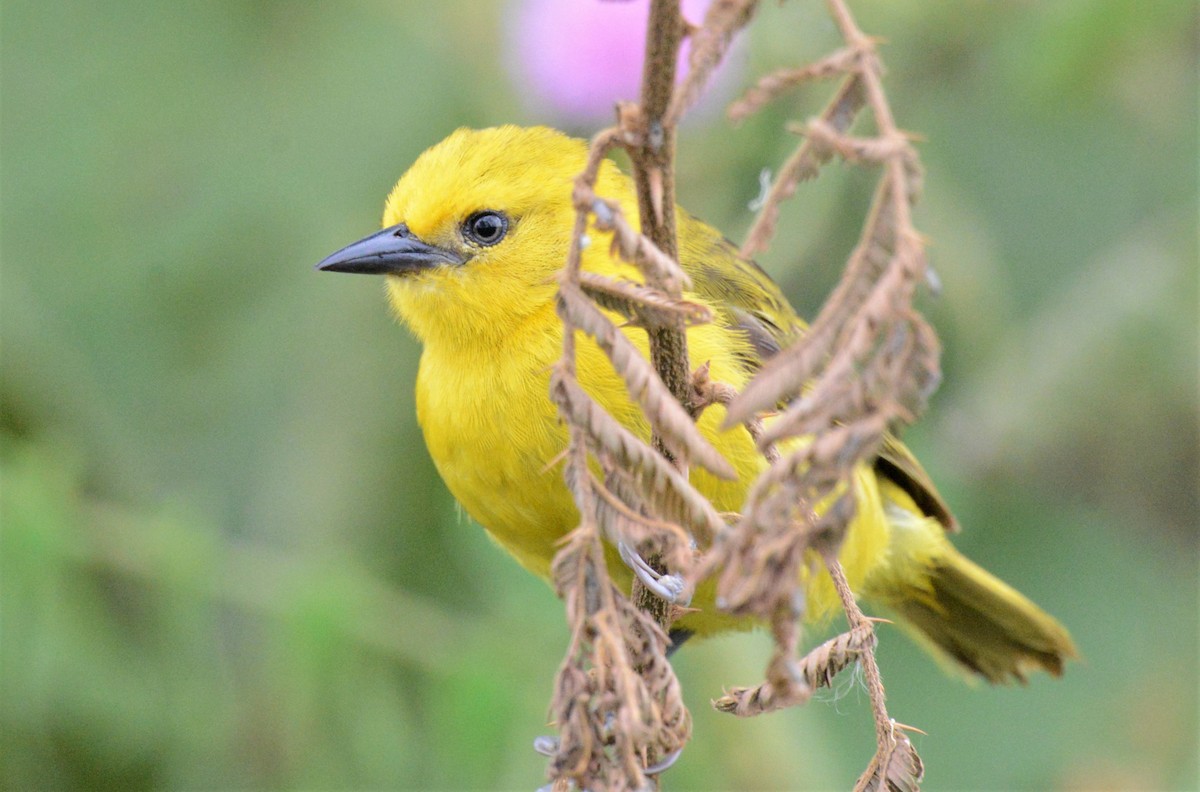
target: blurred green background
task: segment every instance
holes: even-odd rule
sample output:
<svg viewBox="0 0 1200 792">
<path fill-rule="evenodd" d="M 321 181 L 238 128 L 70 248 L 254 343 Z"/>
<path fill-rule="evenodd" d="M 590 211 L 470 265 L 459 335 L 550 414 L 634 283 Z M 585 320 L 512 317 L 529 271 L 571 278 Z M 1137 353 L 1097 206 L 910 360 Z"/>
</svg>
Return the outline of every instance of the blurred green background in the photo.
<svg viewBox="0 0 1200 792">
<path fill-rule="evenodd" d="M 559 601 L 504 556 L 456 508 L 429 461 L 412 413 L 417 343 L 391 320 L 377 280 L 314 273 L 312 263 L 376 227 L 385 193 L 417 154 L 459 125 L 560 122 L 520 101 L 523 91 L 499 67 L 512 5 L 481 2 L 4 2 L 0 14 L 3 375 L 0 414 L 0 781 L 6 789 L 272 788 L 531 789 L 542 782 L 545 760 L 533 753 L 567 635 Z M 1197 407 L 1197 8 L 1190 2 L 905 3 L 853 2 L 865 31 L 887 37 L 888 88 L 900 125 L 920 134 L 928 181 L 918 215 L 945 293 L 922 301 L 943 337 L 945 383 L 910 439 L 967 528 L 958 545 L 1057 614 L 1072 630 L 1084 655 L 1063 678 L 1003 690 L 969 686 L 947 676 L 893 629 L 884 629 L 880 654 L 893 717 L 929 732 L 915 741 L 927 765 L 927 790 L 1197 787 L 1198 424 Z M 756 682 L 769 651 L 766 635 L 745 634 L 691 644 L 676 657 L 697 735 L 666 781 L 668 789 L 848 789 L 872 753 L 866 694 L 852 683 L 802 709 L 742 722 L 708 708 L 723 686 Z M 760 168 L 778 164 L 795 143 L 780 126 L 819 107 L 829 87 L 805 89 L 735 130 L 712 111 L 683 131 L 680 148 L 680 201 L 737 239 L 747 230 Z M 786 208 L 784 229 L 762 261 L 810 316 L 831 286 L 854 240 L 874 175 L 835 165 Z M 736 80 L 824 55 L 837 41 L 821 4 L 763 4 Z"/>
</svg>

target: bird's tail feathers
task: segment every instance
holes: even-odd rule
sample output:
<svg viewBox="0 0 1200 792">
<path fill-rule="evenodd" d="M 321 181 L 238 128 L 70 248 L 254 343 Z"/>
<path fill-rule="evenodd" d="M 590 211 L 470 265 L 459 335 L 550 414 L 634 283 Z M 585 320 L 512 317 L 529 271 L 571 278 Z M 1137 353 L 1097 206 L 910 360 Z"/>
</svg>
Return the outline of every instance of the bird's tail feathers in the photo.
<svg viewBox="0 0 1200 792">
<path fill-rule="evenodd" d="M 893 609 L 921 640 L 962 668 L 995 683 L 1025 680 L 1029 672 L 1040 668 L 1055 676 L 1061 675 L 1065 661 L 1078 655 L 1066 628 L 1023 595 L 958 552 L 947 540 L 940 525 L 917 525 L 930 520 L 893 503 L 886 504 L 892 533 L 889 551 L 894 555 L 910 557 L 890 566 L 907 574 L 868 581 L 867 596 Z"/>
</svg>

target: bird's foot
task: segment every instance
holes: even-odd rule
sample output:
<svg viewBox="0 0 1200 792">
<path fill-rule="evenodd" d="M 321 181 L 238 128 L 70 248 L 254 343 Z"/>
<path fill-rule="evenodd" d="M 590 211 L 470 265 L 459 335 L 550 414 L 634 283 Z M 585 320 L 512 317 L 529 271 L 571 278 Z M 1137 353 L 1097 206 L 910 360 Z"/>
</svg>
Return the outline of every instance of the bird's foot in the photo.
<svg viewBox="0 0 1200 792">
<path fill-rule="evenodd" d="M 662 573 L 655 569 L 639 554 L 623 542 L 618 542 L 618 551 L 622 560 L 648 589 L 667 602 L 685 607 L 689 604 L 693 593 L 681 575 Z"/>
</svg>

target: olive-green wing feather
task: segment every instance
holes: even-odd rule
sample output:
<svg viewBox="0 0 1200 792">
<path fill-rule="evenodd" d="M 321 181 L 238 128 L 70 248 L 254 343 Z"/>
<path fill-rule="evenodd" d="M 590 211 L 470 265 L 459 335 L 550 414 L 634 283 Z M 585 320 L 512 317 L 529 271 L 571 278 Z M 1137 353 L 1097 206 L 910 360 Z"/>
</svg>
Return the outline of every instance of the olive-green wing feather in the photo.
<svg viewBox="0 0 1200 792">
<path fill-rule="evenodd" d="M 907 493 L 924 513 L 940 522 L 949 531 L 955 532 L 960 529 L 956 520 L 936 488 L 932 480 L 918 460 L 906 446 L 890 432 L 884 435 L 884 442 L 875 463 L 875 468 L 878 473 L 896 484 Z"/>
<path fill-rule="evenodd" d="M 749 371 L 757 370 L 763 362 L 794 341 L 804 330 L 804 322 L 797 316 L 777 285 L 755 262 L 740 257 L 734 244 L 700 221 L 688 216 L 685 233 L 680 233 L 682 266 L 692 279 L 694 292 L 714 306 L 718 312 L 718 321 L 725 326 L 743 331 L 752 348 L 752 354 L 745 361 Z"/>
<path fill-rule="evenodd" d="M 694 218 L 684 215 L 681 239 L 681 264 L 693 281 L 693 290 L 717 308 L 719 321 L 726 326 L 744 331 L 753 351 L 745 361 L 749 372 L 758 369 L 763 362 L 794 341 L 805 329 L 806 325 L 795 313 L 775 282 L 755 262 L 740 257 L 735 244 Z M 949 531 L 959 530 L 956 521 L 928 475 L 914 455 L 896 438 L 888 433 L 875 463 L 875 470 L 905 491 L 925 514 L 937 520 Z"/>
</svg>

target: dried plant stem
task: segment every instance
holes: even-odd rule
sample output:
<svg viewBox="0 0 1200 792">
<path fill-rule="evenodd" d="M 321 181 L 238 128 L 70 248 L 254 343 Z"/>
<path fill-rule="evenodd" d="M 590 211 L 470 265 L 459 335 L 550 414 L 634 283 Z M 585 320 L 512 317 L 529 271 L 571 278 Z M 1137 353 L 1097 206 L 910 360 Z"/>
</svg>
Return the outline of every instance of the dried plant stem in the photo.
<svg viewBox="0 0 1200 792">
<path fill-rule="evenodd" d="M 674 91 L 676 64 L 685 26 L 678 0 L 652 0 L 648 21 L 640 100 L 637 113 L 624 115 L 638 120 L 636 132 L 626 136 L 626 148 L 632 163 L 642 232 L 657 248 L 673 259 L 677 257 L 674 181 L 675 128 L 673 123 L 663 123 Z M 683 320 L 676 318 L 648 331 L 651 361 L 674 398 L 687 410 L 689 371 L 686 333 Z M 633 597 L 638 607 L 649 613 L 664 629 L 669 628 L 674 612 L 672 607 L 635 579 Z M 647 285 L 663 290 L 673 300 L 681 297 L 680 289 L 648 275 Z M 660 436 L 652 438 L 654 448 L 679 465 L 686 476 L 686 462 L 676 459 Z M 668 572 L 661 559 L 652 557 L 646 561 L 659 572 Z"/>
<path fill-rule="evenodd" d="M 840 563 L 832 550 L 828 548 L 822 557 L 841 600 L 852 633 L 857 631 L 870 635 L 869 648 L 857 657 L 861 664 L 875 723 L 877 747 L 876 754 L 856 783 L 854 792 L 916 792 L 923 777 L 923 764 L 904 731 L 912 728 L 897 723 L 891 719 L 886 709 L 885 692 L 880 671 L 874 653 L 874 622 L 862 613 L 849 586 Z"/>
<path fill-rule="evenodd" d="M 809 692 L 852 662 L 861 662 L 872 706 L 878 750 L 857 788 L 916 790 L 923 769 L 903 730 L 887 715 L 872 623 L 858 607 L 837 555 L 858 508 L 859 472 L 878 452 L 890 427 L 918 416 L 938 377 L 938 344 L 933 332 L 911 305 L 916 286 L 926 278 L 923 241 L 912 225 L 911 208 L 921 183 L 912 142 L 897 128 L 882 88 L 882 70 L 873 39 L 860 32 L 842 0 L 828 0 L 829 9 L 846 43 L 843 48 L 809 66 L 770 74 L 729 110 L 740 119 L 800 82 L 845 75 L 833 98 L 816 118 L 792 129 L 804 137 L 775 178 L 741 250 L 747 257 L 765 250 L 777 226 L 781 204 L 835 156 L 854 164 L 881 166 L 882 173 L 858 243 L 839 282 L 808 331 L 797 342 L 771 357 L 727 407 L 726 424 L 744 423 L 786 404 L 778 418 L 755 435 L 760 448 L 775 455 L 770 466 L 751 487 L 740 519 L 693 568 L 691 583 L 716 575 L 719 605 L 730 612 L 770 622 L 776 647 L 762 686 L 734 689 L 715 705 L 743 717 L 805 701 Z M 849 620 L 850 631 L 799 659 L 796 622 L 802 608 L 800 570 L 816 553 L 824 562 Z M 862 110 L 872 114 L 878 133 L 869 138 L 848 134 Z M 806 504 L 823 504 L 819 514 Z"/>
<path fill-rule="evenodd" d="M 883 91 L 876 42 L 858 29 L 842 0 L 827 0 L 846 45 L 814 64 L 765 77 L 730 113 L 741 118 L 800 82 L 843 75 L 842 83 L 819 116 L 794 129 L 804 138 L 780 170 L 741 250 L 747 256 L 765 249 L 777 226 L 781 204 L 833 157 L 883 170 L 861 237 L 838 284 L 806 334 L 762 364 L 742 393 L 709 379 L 708 367 L 689 370 L 686 328 L 711 319 L 711 310 L 682 297 L 690 281 L 677 260 L 674 170 L 675 127 L 726 53 L 733 36 L 752 16 L 757 0 L 714 0 L 702 26 L 688 28 L 680 13 L 680 0 L 651 0 L 640 102 L 619 104 L 617 125 L 596 134 L 573 193 L 576 218 L 556 304 L 564 327 L 562 359 L 551 375 L 551 392 L 570 435 L 563 468 L 582 519 L 554 559 L 553 572 L 572 629 L 572 644 L 561 666 L 551 709 L 560 731 L 548 771 L 558 787 L 637 789 L 647 786 L 687 741 L 691 724 L 666 654 L 666 632 L 680 608 L 667 600 L 688 585 L 716 576 L 719 608 L 770 624 L 776 646 L 762 685 L 732 690 L 714 705 L 743 717 L 801 703 L 848 665 L 863 664 L 879 748 L 857 789 L 916 790 L 922 765 L 901 727 L 887 715 L 872 622 L 858 608 L 837 554 L 857 509 L 860 470 L 878 453 L 890 426 L 917 416 L 938 378 L 937 337 L 911 305 L 926 270 L 922 239 L 912 226 L 911 207 L 921 183 L 912 142 L 897 129 Z M 709 404 L 725 404 L 727 423 L 744 423 L 770 464 L 750 489 L 742 514 L 732 527 L 688 481 L 690 462 L 720 475 L 732 472 L 693 423 Z M 575 354 L 578 334 L 587 334 L 611 362 L 652 430 L 649 444 L 627 429 L 580 385 Z M 850 623 L 849 630 L 800 657 L 800 622 L 804 612 L 804 583 L 823 559 Z M 626 148 L 632 162 L 640 228 L 630 225 L 619 204 L 594 192 L 603 157 L 615 146 Z M 612 237 L 612 253 L 639 268 L 644 284 L 580 271 L 588 224 Z M 617 545 L 637 576 L 629 599 L 608 578 L 604 540 Z M 647 332 L 651 361 L 642 360 L 612 317 L 614 313 Z M 676 57 L 684 34 L 693 37 L 689 74 L 675 93 Z M 850 136 L 849 131 L 864 108 L 875 118 L 876 136 Z M 777 420 L 764 427 L 762 414 L 786 404 Z M 688 542 L 693 537 L 709 549 L 695 560 Z"/>
<path fill-rule="evenodd" d="M 881 745 L 890 737 L 892 728 L 885 704 L 885 693 L 880 672 L 872 651 L 863 653 L 860 661 L 863 666 L 865 680 L 875 722 L 877 739 Z M 858 629 L 873 632 L 873 624 L 862 612 L 849 585 L 840 562 L 833 552 L 827 552 L 822 558 L 833 582 L 852 630 Z"/>
<path fill-rule="evenodd" d="M 675 60 L 685 28 L 677 0 L 652 0 L 640 105 L 621 106 L 617 125 L 594 136 L 584 172 L 577 178 L 573 194 L 576 215 L 566 264 L 560 278 L 557 307 L 564 326 L 563 357 L 551 376 L 551 393 L 570 432 L 564 473 L 581 515 L 581 523 L 566 539 L 552 566 L 557 587 L 566 604 L 573 638 L 559 673 L 551 710 L 560 732 L 559 740 L 543 746 L 551 755 L 549 773 L 557 787 L 641 789 L 674 759 L 690 735 L 690 720 L 666 655 L 666 630 L 679 609 L 635 581 L 632 605 L 608 579 L 601 539 L 646 553 L 645 562 L 662 574 L 666 564 L 682 570 L 692 559 L 683 526 L 707 543 L 725 527 L 724 520 L 687 481 L 687 462 L 694 461 L 723 477 L 734 471 L 696 429 L 685 327 L 712 318 L 707 308 L 681 299 L 689 280 L 676 260 L 673 166 L 675 124 L 723 54 L 734 29 L 748 19 L 753 0 L 718 0 L 722 14 L 710 14 L 687 97 L 673 104 Z M 578 384 L 576 331 L 586 332 L 609 358 L 651 426 L 653 449 L 619 424 Z M 633 161 L 641 234 L 629 226 L 618 204 L 595 196 L 594 187 L 603 157 L 617 144 L 625 147 Z M 591 217 L 597 230 L 612 232 L 614 253 L 639 267 L 646 283 L 625 283 L 581 271 L 584 240 Z M 643 362 L 622 332 L 592 301 L 643 326 L 649 337 L 651 364 Z M 591 471 L 589 457 L 605 472 L 602 484 Z"/>
<path fill-rule="evenodd" d="M 708 445 L 678 403 L 664 407 L 665 387 L 640 357 L 631 356 L 629 342 L 583 294 L 581 272 L 583 242 L 589 217 L 601 207 L 597 220 L 612 226 L 621 250 L 671 281 L 677 265 L 656 260 L 653 245 L 620 230 L 612 208 L 598 201 L 592 190 L 604 155 L 619 141 L 616 127 L 595 135 L 584 172 L 578 177 L 573 195 L 576 217 L 567 262 L 560 277 L 558 308 L 564 324 L 563 356 L 551 375 L 551 393 L 570 430 L 564 474 L 581 516 L 581 523 L 566 539 L 552 566 L 556 587 L 565 602 L 573 639 L 557 675 L 551 713 L 559 728 L 559 738 L 545 747 L 551 756 L 548 772 L 557 788 L 645 789 L 656 764 L 678 754 L 690 735 L 690 719 L 673 672 L 666 658 L 667 635 L 656 621 L 630 603 L 609 578 L 601 531 L 619 543 L 642 537 L 668 559 L 686 558 L 687 536 L 678 526 L 700 524 L 708 534 L 723 527 L 722 519 L 677 470 L 619 424 L 585 393 L 577 378 L 577 329 L 590 333 L 635 393 L 648 401 L 643 407 L 670 444 L 700 458 L 716 453 L 691 444 Z M 596 481 L 589 468 L 589 449 L 614 474 L 627 467 L 671 518 L 666 523 L 632 508 Z M 643 309 L 683 322 L 678 302 L 653 296 Z M 626 301 L 637 300 L 639 292 L 609 289 Z M 719 467 L 725 461 L 717 455 L 710 460 Z M 642 499 L 629 495 L 641 507 Z"/>
<path fill-rule="evenodd" d="M 648 22 L 639 111 L 639 127 L 634 135 L 626 136 L 626 149 L 631 158 L 642 232 L 657 248 L 672 259 L 677 258 L 674 175 L 675 128 L 673 124 L 664 124 L 664 117 L 670 104 L 674 86 L 676 63 L 684 29 L 679 0 L 652 0 Z M 681 320 L 650 331 L 651 359 L 664 382 L 678 401 L 686 407 L 688 374 L 686 335 Z M 666 294 L 674 299 L 681 296 L 677 289 L 666 288 Z M 652 281 L 648 284 L 661 289 L 665 284 Z M 669 451 L 656 442 L 656 446 L 670 457 Z"/>
</svg>

